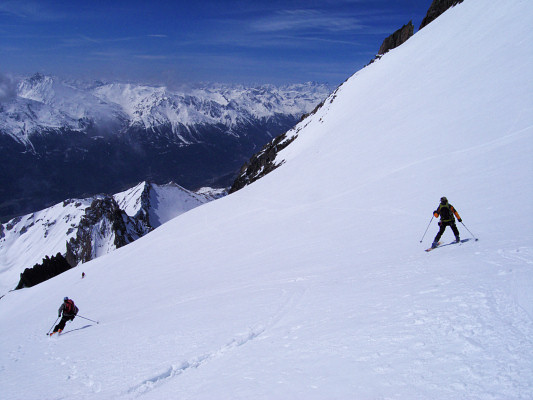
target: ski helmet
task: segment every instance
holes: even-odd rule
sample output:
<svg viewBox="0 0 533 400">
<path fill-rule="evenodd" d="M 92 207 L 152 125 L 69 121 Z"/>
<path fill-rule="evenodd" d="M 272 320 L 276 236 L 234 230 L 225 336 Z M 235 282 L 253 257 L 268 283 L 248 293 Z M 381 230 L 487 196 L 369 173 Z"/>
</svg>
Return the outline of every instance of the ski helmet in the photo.
<svg viewBox="0 0 533 400">
<path fill-rule="evenodd" d="M 69 300 L 68 297 L 64 297 L 64 300 L 65 302 Z"/>
<path fill-rule="evenodd" d="M 441 196 L 440 202 L 444 204 L 448 202 L 447 198 L 443 196 L 442 198 Z"/>
</svg>

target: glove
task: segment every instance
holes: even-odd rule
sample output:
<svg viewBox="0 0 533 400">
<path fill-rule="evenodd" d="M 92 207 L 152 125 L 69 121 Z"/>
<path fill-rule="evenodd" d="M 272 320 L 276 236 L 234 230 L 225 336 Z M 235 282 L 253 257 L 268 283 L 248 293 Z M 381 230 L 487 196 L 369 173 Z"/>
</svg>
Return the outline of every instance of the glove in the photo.
<svg viewBox="0 0 533 400">
<path fill-rule="evenodd" d="M 459 217 L 458 222 L 462 222 L 462 219 L 460 218 Z"/>
<path fill-rule="evenodd" d="M 74 314 L 70 319 L 72 322 L 74 320 L 75 316 Z"/>
</svg>

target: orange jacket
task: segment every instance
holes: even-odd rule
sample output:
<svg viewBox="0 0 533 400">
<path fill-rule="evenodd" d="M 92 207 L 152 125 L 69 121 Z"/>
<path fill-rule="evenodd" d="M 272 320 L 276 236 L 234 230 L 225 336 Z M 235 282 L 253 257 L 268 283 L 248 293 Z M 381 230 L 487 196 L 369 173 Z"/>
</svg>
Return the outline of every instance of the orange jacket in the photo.
<svg viewBox="0 0 533 400">
<path fill-rule="evenodd" d="M 433 213 L 433 214 L 437 219 L 440 215 L 442 223 L 443 222 L 452 222 L 456 219 L 454 219 L 454 215 L 456 216 L 460 223 L 462 221 L 461 217 L 452 205 L 448 203 L 444 204 L 441 203 L 437 209 Z"/>
</svg>

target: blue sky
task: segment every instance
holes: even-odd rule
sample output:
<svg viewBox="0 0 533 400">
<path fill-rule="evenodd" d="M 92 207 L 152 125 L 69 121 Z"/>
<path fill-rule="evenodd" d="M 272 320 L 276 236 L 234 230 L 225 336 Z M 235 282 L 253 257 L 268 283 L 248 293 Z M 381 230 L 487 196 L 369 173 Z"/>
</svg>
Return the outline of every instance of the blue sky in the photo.
<svg viewBox="0 0 533 400">
<path fill-rule="evenodd" d="M 375 54 L 384 38 L 412 19 L 416 31 L 432 0 L 352 0 L 292 1 L 220 0 L 216 1 L 128 0 L 40 1 L 0 0 L 0 74 L 27 75 L 37 72 L 68 78 L 115 80 L 171 84 L 203 81 L 231 83 L 271 83 L 278 84 L 311 81 L 339 84 L 366 64 Z"/>
</svg>

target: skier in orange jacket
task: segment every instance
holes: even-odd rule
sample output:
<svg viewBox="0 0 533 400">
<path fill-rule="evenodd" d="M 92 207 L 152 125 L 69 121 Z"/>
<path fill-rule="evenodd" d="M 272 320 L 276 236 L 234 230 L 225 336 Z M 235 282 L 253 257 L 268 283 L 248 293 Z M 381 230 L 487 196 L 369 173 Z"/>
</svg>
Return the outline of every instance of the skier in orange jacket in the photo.
<svg viewBox="0 0 533 400">
<path fill-rule="evenodd" d="M 440 203 L 438 207 L 433 213 L 436 218 L 440 217 L 441 219 L 439 223 L 440 228 L 432 244 L 433 248 L 437 246 L 439 241 L 443 234 L 447 226 L 450 226 L 455 236 L 456 242 L 460 242 L 460 236 L 459 231 L 456 225 L 454 215 L 460 223 L 462 220 L 460 216 L 456 210 L 448 201 L 446 197 L 442 197 L 440 200 Z"/>
</svg>

